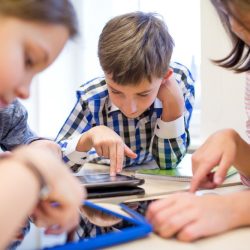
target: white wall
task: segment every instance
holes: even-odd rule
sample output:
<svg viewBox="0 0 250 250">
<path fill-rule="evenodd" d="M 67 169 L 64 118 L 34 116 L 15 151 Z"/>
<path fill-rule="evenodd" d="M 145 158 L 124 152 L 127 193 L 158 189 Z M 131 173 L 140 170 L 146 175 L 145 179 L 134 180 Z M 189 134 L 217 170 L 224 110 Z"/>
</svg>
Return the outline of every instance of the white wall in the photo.
<svg viewBox="0 0 250 250">
<path fill-rule="evenodd" d="M 244 110 L 244 99 L 245 77 L 244 73 L 239 75 L 214 65 L 209 59 L 220 59 L 226 56 L 231 49 L 230 42 L 225 32 L 213 7 L 208 0 L 201 0 L 201 79 L 201 139 L 203 140 L 216 130 L 229 127 L 235 129 L 246 139 L 245 130 L 245 124 L 246 116 Z"/>
</svg>

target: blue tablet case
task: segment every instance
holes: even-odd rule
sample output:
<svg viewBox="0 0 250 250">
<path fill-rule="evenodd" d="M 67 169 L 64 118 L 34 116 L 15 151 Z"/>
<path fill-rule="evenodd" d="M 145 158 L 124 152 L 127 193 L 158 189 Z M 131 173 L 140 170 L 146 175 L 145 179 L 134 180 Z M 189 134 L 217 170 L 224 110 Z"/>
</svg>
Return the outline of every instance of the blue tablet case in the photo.
<svg viewBox="0 0 250 250">
<path fill-rule="evenodd" d="M 68 250 L 97 249 L 108 247 L 119 244 L 138 239 L 147 235 L 152 232 L 152 226 L 146 221 L 144 217 L 134 211 L 123 204 L 120 205 L 123 210 L 128 213 L 132 217 L 125 216 L 102 207 L 88 201 L 85 201 L 84 204 L 95 209 L 100 210 L 111 215 L 121 218 L 131 223 L 133 223 L 133 227 L 126 228 L 119 232 L 111 232 L 103 235 L 99 235 L 94 238 L 83 239 L 76 242 L 72 242 L 48 248 L 44 248 L 44 250 Z"/>
</svg>

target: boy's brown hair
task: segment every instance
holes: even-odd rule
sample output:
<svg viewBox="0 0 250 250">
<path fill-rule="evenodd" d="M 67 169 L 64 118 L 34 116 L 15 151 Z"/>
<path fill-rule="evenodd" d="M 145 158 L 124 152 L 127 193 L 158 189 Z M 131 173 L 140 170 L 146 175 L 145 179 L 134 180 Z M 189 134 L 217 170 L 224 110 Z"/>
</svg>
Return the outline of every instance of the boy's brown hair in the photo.
<svg viewBox="0 0 250 250">
<path fill-rule="evenodd" d="M 153 77 L 162 78 L 167 72 L 174 45 L 174 42 L 168 31 L 166 24 L 159 18 L 157 14 L 153 13 L 134 12 L 115 17 L 106 24 L 99 38 L 98 51 L 99 60 L 103 70 L 108 74 L 112 74 L 113 81 L 120 85 L 133 84 L 137 84 L 144 79 L 148 79 L 150 83 Z"/>
<path fill-rule="evenodd" d="M 68 29 L 70 37 L 74 37 L 78 32 L 78 28 L 76 14 L 70 0 L 0 0 L 0 16 L 8 16 L 22 19 L 22 20 L 38 22 L 45 23 L 57 24 L 65 26 Z"/>
</svg>

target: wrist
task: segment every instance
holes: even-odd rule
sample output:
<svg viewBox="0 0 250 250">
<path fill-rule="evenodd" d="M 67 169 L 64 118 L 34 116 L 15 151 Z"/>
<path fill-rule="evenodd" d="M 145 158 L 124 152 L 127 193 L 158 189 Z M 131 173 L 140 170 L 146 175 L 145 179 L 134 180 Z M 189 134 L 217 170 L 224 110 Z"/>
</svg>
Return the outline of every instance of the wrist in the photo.
<svg viewBox="0 0 250 250">
<path fill-rule="evenodd" d="M 12 154 L 1 161 L 1 165 L 3 168 L 5 164 L 7 168 L 12 167 L 12 172 L 14 167 L 14 169 L 15 173 L 19 173 L 16 175 L 20 176 L 18 177 L 23 176 L 23 179 L 27 179 L 30 182 L 34 181 L 33 182 L 32 189 L 33 187 L 38 195 L 36 196 L 40 199 L 45 199 L 48 197 L 49 191 L 46 180 L 42 173 L 36 165 L 30 161 L 22 159 L 21 159 L 13 154 Z"/>
<path fill-rule="evenodd" d="M 83 133 L 78 142 L 76 146 L 76 151 L 82 152 L 86 152 L 90 150 L 92 147 L 91 133 L 91 129 Z"/>
<path fill-rule="evenodd" d="M 172 106 L 175 108 L 173 108 L 168 107 L 167 109 L 167 105 L 162 102 L 162 108 L 163 106 L 162 113 L 161 117 L 162 121 L 167 122 L 169 122 L 177 119 L 183 115 L 183 109 L 179 107 L 177 106 L 179 105 Z"/>
<path fill-rule="evenodd" d="M 226 200 L 227 207 L 232 209 L 228 211 L 231 213 L 231 219 L 230 224 L 231 222 L 231 228 L 235 228 L 241 226 L 245 226 L 250 225 L 250 216 L 249 212 L 250 208 L 250 199 L 249 201 L 250 192 L 248 191 L 243 191 L 229 195 L 227 195 L 223 198 Z"/>
</svg>

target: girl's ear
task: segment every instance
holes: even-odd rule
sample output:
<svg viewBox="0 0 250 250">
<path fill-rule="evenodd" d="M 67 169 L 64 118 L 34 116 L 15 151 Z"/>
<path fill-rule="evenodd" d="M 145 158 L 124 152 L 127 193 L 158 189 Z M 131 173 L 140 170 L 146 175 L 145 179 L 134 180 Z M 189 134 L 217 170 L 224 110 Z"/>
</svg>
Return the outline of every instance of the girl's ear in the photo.
<svg viewBox="0 0 250 250">
<path fill-rule="evenodd" d="M 173 73 L 173 69 L 169 68 L 171 69 L 168 69 L 168 70 L 163 78 L 163 80 L 167 80 L 171 77 Z"/>
</svg>

